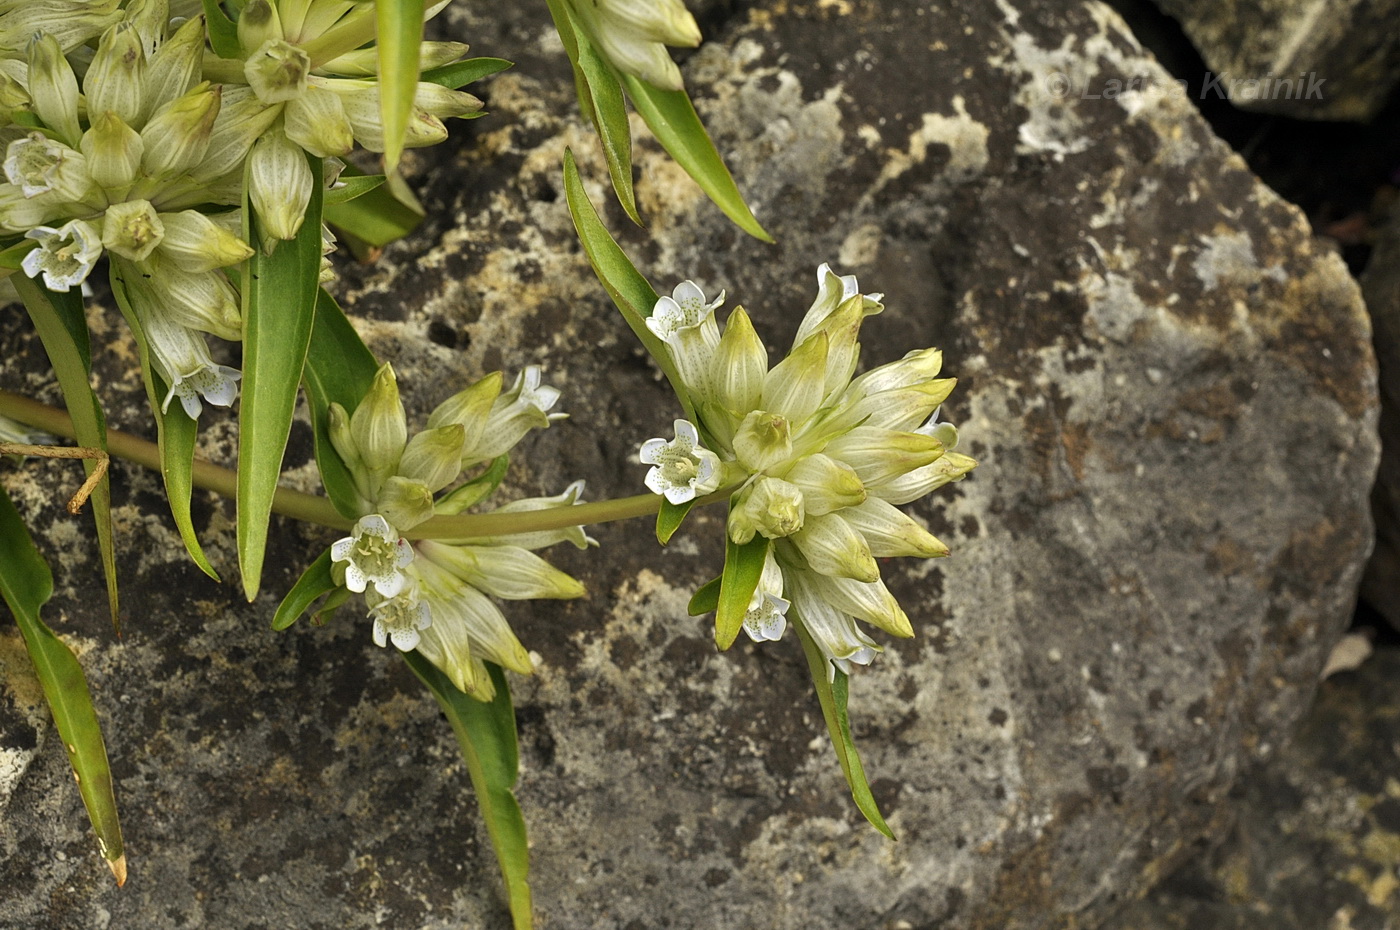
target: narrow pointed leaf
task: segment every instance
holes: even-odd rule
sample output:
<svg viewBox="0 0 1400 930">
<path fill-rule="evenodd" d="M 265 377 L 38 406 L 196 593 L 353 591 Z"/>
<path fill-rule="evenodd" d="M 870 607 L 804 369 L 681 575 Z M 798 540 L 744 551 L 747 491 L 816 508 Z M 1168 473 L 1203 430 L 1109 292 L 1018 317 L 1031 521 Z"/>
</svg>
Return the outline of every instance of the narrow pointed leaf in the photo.
<svg viewBox="0 0 1400 930">
<path fill-rule="evenodd" d="M 327 208 L 354 200 L 377 188 L 385 182 L 385 175 L 365 175 L 356 177 L 345 177 L 339 186 L 325 191 L 324 197 L 323 208 Z"/>
<path fill-rule="evenodd" d="M 200 569 L 215 580 L 219 578 L 203 551 L 192 523 L 191 504 L 193 486 L 192 473 L 198 423 L 186 414 L 181 404 L 171 404 L 164 413 L 161 408 L 170 387 L 151 366 L 148 344 L 141 323 L 131 308 L 127 287 L 140 287 L 140 282 L 126 280 L 116 260 L 111 262 L 109 279 L 120 310 L 134 336 L 150 407 L 157 424 L 157 438 L 161 461 L 161 471 L 173 520 L 191 558 Z"/>
<path fill-rule="evenodd" d="M 420 71 L 420 53 L 423 36 L 424 0 L 376 0 L 376 11 L 380 112 L 383 128 L 385 174 L 391 174 L 395 171 L 403 150 Z"/>
<path fill-rule="evenodd" d="M 690 511 L 699 500 L 692 498 L 691 500 L 678 505 L 664 499 L 658 512 L 656 524 L 656 536 L 659 543 L 664 546 L 679 528 Z"/>
<path fill-rule="evenodd" d="M 722 577 L 717 577 L 696 590 L 688 604 L 687 611 L 690 616 L 699 616 L 717 609 L 722 581 Z"/>
<path fill-rule="evenodd" d="M 313 193 L 302 225 L 294 239 L 282 243 L 270 256 L 260 249 L 248 260 L 242 281 L 244 374 L 240 409 L 237 512 L 237 540 L 244 591 L 250 602 L 258 592 L 270 515 L 315 316 L 321 258 L 321 159 L 308 156 L 313 176 Z M 250 242 L 260 242 L 262 238 L 253 207 L 245 193 L 244 208 Z"/>
<path fill-rule="evenodd" d="M 506 70 L 514 66 L 513 62 L 504 59 L 488 57 L 478 57 L 446 65 L 423 72 L 419 81 L 433 83 L 453 89 L 458 89 L 483 78 Z"/>
<path fill-rule="evenodd" d="M 106 425 L 103 410 L 89 383 L 91 368 L 89 337 L 80 292 L 52 293 L 25 275 L 14 275 L 12 280 L 40 337 L 62 391 L 78 444 L 85 447 L 106 450 Z M 110 480 L 104 476 L 89 497 L 106 583 L 109 607 L 114 626 L 120 630 L 119 605 L 110 506 Z M 97 465 L 93 460 L 83 460 L 85 471 L 89 476 Z"/>
<path fill-rule="evenodd" d="M 126 879 L 126 863 L 114 789 L 101 729 L 81 666 L 72 650 L 40 619 L 40 611 L 53 592 L 52 574 L 7 494 L 0 487 L 0 593 L 16 619 L 59 734 L 66 749 L 101 852 L 120 886 Z"/>
<path fill-rule="evenodd" d="M 603 148 L 614 190 L 626 214 L 638 225 L 642 225 L 636 206 L 633 185 L 631 152 L 632 144 L 627 111 L 621 84 L 612 67 L 585 36 L 579 33 L 579 67 L 586 80 L 586 86 L 591 98 L 591 116 Z"/>
<path fill-rule="evenodd" d="M 438 501 L 437 513 L 460 513 L 492 495 L 500 486 L 509 467 L 509 453 L 504 453 L 492 460 L 490 466 L 481 474 L 464 483 Z"/>
<path fill-rule="evenodd" d="M 766 242 L 774 241 L 754 217 L 698 116 L 685 90 L 671 91 L 657 88 L 638 78 L 624 74 L 622 80 L 635 107 L 659 142 L 679 165 L 693 178 L 716 205 L 737 225 L 754 237 Z"/>
<path fill-rule="evenodd" d="M 0 253 L 0 268 L 8 272 L 13 272 L 21 269 L 24 257 L 38 245 L 34 240 L 22 240 L 4 249 Z"/>
<path fill-rule="evenodd" d="M 423 220 L 424 212 L 414 199 L 396 195 L 401 189 L 390 181 L 348 201 L 325 204 L 324 221 L 343 234 L 359 259 L 366 260 L 367 251 L 380 248 L 407 235 Z M 341 177 L 349 185 L 355 178 L 364 176 L 347 165 Z"/>
<path fill-rule="evenodd" d="M 759 534 L 743 545 L 735 544 L 726 534 L 726 552 L 716 613 L 715 640 L 721 650 L 729 649 L 742 628 L 743 620 L 760 579 L 771 541 Z"/>
<path fill-rule="evenodd" d="M 318 598 L 339 588 L 331 576 L 332 561 L 331 552 L 328 548 L 306 569 L 281 602 L 272 620 L 272 629 L 279 631 L 288 628 L 307 611 Z"/>
<path fill-rule="evenodd" d="M 206 20 L 206 28 L 211 47 L 218 57 L 228 59 L 240 59 L 243 54 L 238 41 L 236 24 L 226 15 L 218 0 L 201 0 Z"/>
<path fill-rule="evenodd" d="M 546 0 L 550 12 L 556 29 L 560 37 L 570 61 L 576 63 L 579 55 L 577 35 L 564 0 Z"/>
<path fill-rule="evenodd" d="M 402 654 L 418 678 L 429 688 L 453 727 L 477 796 L 479 807 L 503 874 L 515 930 L 532 930 L 531 890 L 528 879 L 529 857 L 525 824 L 513 791 L 518 775 L 518 743 L 513 707 L 505 675 L 497 665 L 485 663 L 495 688 L 495 698 L 489 703 L 478 702 L 457 689 L 443 673 L 417 652 Z"/>
<path fill-rule="evenodd" d="M 327 412 L 332 401 L 338 403 L 352 413 L 368 391 L 378 367 L 377 362 L 334 299 L 323 288 L 319 294 L 313 334 L 303 374 L 314 432 L 315 456 L 326 493 L 341 515 L 351 519 L 358 518 L 359 497 L 349 471 L 330 442 L 327 426 Z"/>
<path fill-rule="evenodd" d="M 822 711 L 840 764 L 856 804 L 871 825 L 893 841 L 895 836 L 885 821 L 870 790 L 864 770 L 852 740 L 847 712 L 848 692 L 848 676 L 839 669 L 835 670 L 833 682 L 827 679 L 828 661 L 800 623 L 792 624 L 796 629 L 804 650 Z"/>
</svg>

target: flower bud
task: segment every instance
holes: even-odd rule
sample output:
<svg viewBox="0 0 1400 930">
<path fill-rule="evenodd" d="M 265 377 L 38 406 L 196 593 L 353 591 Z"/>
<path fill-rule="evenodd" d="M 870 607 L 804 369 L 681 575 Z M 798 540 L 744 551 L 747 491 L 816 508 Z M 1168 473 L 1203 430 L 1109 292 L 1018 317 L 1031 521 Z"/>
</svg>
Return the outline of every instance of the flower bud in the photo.
<svg viewBox="0 0 1400 930">
<path fill-rule="evenodd" d="M 776 466 L 787 460 L 792 454 L 791 427 L 787 417 L 761 410 L 753 410 L 746 415 L 735 434 L 733 441 L 734 452 L 740 464 L 752 472 L 759 472 Z"/>
<path fill-rule="evenodd" d="M 225 86 L 220 109 L 214 125 L 203 161 L 192 170 L 192 177 L 196 182 L 206 183 L 220 179 L 242 166 L 255 142 L 264 135 L 277 119 L 283 109 L 263 103 L 249 88 Z M 242 172 L 238 171 L 238 181 L 241 201 Z"/>
<path fill-rule="evenodd" d="M 105 212 L 103 219 L 102 236 L 103 245 L 116 254 L 133 261 L 144 261 L 159 244 L 164 236 L 164 225 L 151 204 L 144 200 L 132 200 L 111 205 Z"/>
<path fill-rule="evenodd" d="M 547 561 L 523 548 L 515 546 L 455 546 L 432 540 L 422 540 L 417 546 L 424 557 L 462 581 L 491 595 L 505 599 L 570 599 L 583 596 L 585 589 L 577 580 L 550 565 Z"/>
<path fill-rule="evenodd" d="M 140 168 L 144 147 L 141 136 L 110 110 L 94 118 L 91 127 L 82 135 L 80 147 L 86 159 L 88 173 L 97 185 L 107 191 L 119 195 L 125 192 L 135 181 Z"/>
<path fill-rule="evenodd" d="M 948 452 L 929 465 L 876 482 L 867 482 L 867 488 L 870 493 L 894 505 L 901 505 L 918 499 L 950 482 L 960 480 L 977 465 L 974 459 L 954 452 Z"/>
<path fill-rule="evenodd" d="M 867 396 L 937 378 L 941 370 L 942 354 L 940 350 L 929 348 L 910 352 L 901 359 L 876 368 L 856 378 L 851 389 L 863 391 Z"/>
<path fill-rule="evenodd" d="M 802 458 L 783 475 L 784 479 L 798 487 L 802 491 L 807 515 L 821 515 L 857 505 L 867 499 L 867 493 L 862 482 L 850 466 L 822 454 L 812 454 Z"/>
<path fill-rule="evenodd" d="M 815 595 L 837 610 L 874 625 L 896 636 L 907 638 L 913 636 L 912 624 L 892 594 L 881 581 L 864 582 L 848 578 L 809 573 L 801 573 Z"/>
<path fill-rule="evenodd" d="M 461 473 L 462 450 L 465 432 L 464 427 L 459 424 L 445 426 L 420 432 L 409 440 L 398 467 L 399 474 L 424 484 L 433 492 L 440 490 L 456 479 Z"/>
<path fill-rule="evenodd" d="M 856 626 L 850 615 L 833 607 L 814 591 L 811 582 L 814 576 L 804 572 L 795 572 L 788 576 L 787 593 L 794 605 L 797 621 L 813 640 L 828 661 L 828 681 L 832 680 L 837 669 L 849 675 L 852 664 L 868 665 L 881 650 L 880 646 Z"/>
<path fill-rule="evenodd" d="M 804 523 L 804 501 L 802 493 L 797 487 L 783 480 L 765 477 L 761 478 L 748 489 L 736 495 L 737 503 L 732 503 L 728 523 L 728 535 L 736 543 L 741 545 L 751 541 L 756 532 L 769 539 L 789 536 L 801 529 Z"/>
<path fill-rule="evenodd" d="M 679 71 L 669 55 L 665 45 L 693 47 L 699 44 L 701 37 L 697 24 L 681 0 L 573 0 L 572 8 L 589 35 L 615 67 L 663 89 L 680 90 L 683 85 Z"/>
<path fill-rule="evenodd" d="M 945 452 L 939 440 L 918 433 L 890 430 L 869 426 L 860 426 L 831 441 L 825 448 L 825 453 L 849 465 L 873 494 L 875 486 L 932 463 Z"/>
<path fill-rule="evenodd" d="M 303 221 L 316 183 L 303 150 L 278 130 L 265 135 L 255 143 L 249 156 L 248 175 L 248 191 L 262 230 L 275 239 L 291 239 L 296 235 Z"/>
<path fill-rule="evenodd" d="M 143 86 L 146 63 L 141 36 L 130 22 L 122 22 L 104 33 L 84 79 L 89 118 L 112 112 L 128 125 L 139 125 L 143 115 Z"/>
<path fill-rule="evenodd" d="M 161 214 L 166 233 L 159 246 L 160 253 L 173 264 L 190 273 L 207 272 L 243 261 L 253 254 L 253 250 L 242 239 L 197 210 Z"/>
<path fill-rule="evenodd" d="M 387 362 L 379 368 L 368 392 L 351 417 L 350 428 L 355 445 L 366 468 L 376 480 L 374 490 L 396 469 L 407 442 L 406 415 L 400 399 L 395 376 L 391 365 Z"/>
<path fill-rule="evenodd" d="M 369 151 L 379 152 L 384 150 L 383 128 L 378 85 L 374 82 L 346 80 L 328 80 L 323 85 L 338 95 L 356 141 Z M 447 137 L 447 132 L 440 120 L 417 105 L 411 108 L 404 144 L 408 148 L 426 147 L 442 141 Z"/>
<path fill-rule="evenodd" d="M 475 450 L 488 421 L 488 416 L 503 386 L 503 375 L 499 370 L 484 377 L 440 404 L 432 411 L 427 422 L 429 429 L 459 423 L 464 428 L 463 457 L 478 460 L 483 459 Z"/>
<path fill-rule="evenodd" d="M 542 372 L 539 366 L 527 366 L 517 378 L 511 390 L 495 399 L 479 439 L 475 445 L 464 449 L 463 466 L 494 458 L 514 447 L 529 430 L 536 428 L 546 428 L 550 423 L 568 415 L 560 413 L 548 413 L 561 396 L 558 389 L 542 384 Z"/>
<path fill-rule="evenodd" d="M 284 129 L 288 137 L 308 152 L 319 157 L 339 156 L 349 153 L 355 144 L 352 130 L 339 96 L 323 87 L 311 85 L 301 94 L 287 102 L 284 112 Z"/>
<path fill-rule="evenodd" d="M 140 132 L 144 147 L 142 162 L 143 173 L 150 178 L 158 180 L 186 173 L 202 160 L 209 146 L 212 128 L 220 108 L 222 86 L 211 86 L 205 81 L 182 96 L 159 108 Z"/>
<path fill-rule="evenodd" d="M 529 655 L 512 632 L 503 614 L 488 597 L 429 561 L 421 571 L 434 613 L 434 622 L 430 631 L 447 640 L 459 640 L 461 644 L 455 651 L 458 656 L 471 653 L 473 665 L 473 676 L 481 684 L 472 696 L 481 700 L 489 700 L 490 679 L 484 668 L 478 668 L 481 658 L 522 674 L 530 674 L 534 667 Z M 437 664 L 436 657 L 420 645 L 420 650 Z M 442 669 L 451 677 L 453 673 L 447 668 Z"/>
<path fill-rule="evenodd" d="M 166 257 L 160 248 L 146 264 L 151 273 L 149 286 L 161 302 L 165 313 L 175 322 L 188 328 L 212 334 L 226 340 L 236 341 L 242 338 L 242 321 L 239 297 L 225 276 L 219 271 L 193 272 Z"/>
<path fill-rule="evenodd" d="M 576 525 L 557 529 L 481 538 L 475 541 L 485 544 L 507 544 L 531 550 L 545 548 L 560 542 L 568 542 L 579 550 L 598 545 L 598 541 L 588 536 L 582 526 Z M 580 480 L 572 483 L 561 494 L 549 497 L 528 498 L 515 501 L 489 511 L 493 514 L 532 512 L 545 509 L 574 506 L 582 503 L 581 498 L 584 488 L 584 482 Z"/>
<path fill-rule="evenodd" d="M 399 475 L 392 475 L 385 481 L 376 499 L 377 509 L 400 531 L 409 530 L 433 515 L 433 492 L 424 484 Z"/>
<path fill-rule="evenodd" d="M 471 93 L 453 89 L 431 82 L 419 82 L 416 89 L 413 103 L 414 107 L 437 119 L 463 117 L 479 113 L 483 106 L 482 101 Z"/>
<path fill-rule="evenodd" d="M 902 557 L 909 556 L 925 558 L 941 557 L 949 555 L 949 548 L 907 515 L 888 502 L 876 497 L 871 497 L 859 505 L 842 510 L 840 516 L 864 537 L 874 558 Z"/>
<path fill-rule="evenodd" d="M 28 46 L 28 89 L 35 115 L 62 141 L 71 145 L 76 145 L 81 135 L 78 117 L 79 89 L 77 79 L 54 35 L 47 32 L 35 36 Z"/>
<path fill-rule="evenodd" d="M 182 96 L 199 83 L 204 47 L 204 16 L 196 16 L 183 23 L 170 38 L 160 43 L 154 52 L 148 56 L 146 65 L 142 119 L 146 119 L 161 106 Z"/>
<path fill-rule="evenodd" d="M 140 39 L 143 51 L 148 57 L 160 44 L 163 40 L 172 15 L 169 6 L 169 0 L 130 0 L 126 5 L 125 22 L 135 29 Z"/>
<path fill-rule="evenodd" d="M 828 354 L 828 336 L 820 332 L 805 341 L 765 376 L 762 394 L 764 408 L 783 415 L 795 424 L 800 424 L 819 408 L 825 395 L 824 387 Z"/>
<path fill-rule="evenodd" d="M 326 62 L 320 69 L 327 73 L 354 78 L 375 78 L 378 74 L 378 49 L 371 47 L 348 52 Z M 427 71 L 459 61 L 468 53 L 469 46 L 463 43 L 453 42 L 425 41 L 420 45 L 419 64 L 421 71 Z"/>
<path fill-rule="evenodd" d="M 266 0 L 252 0 L 243 7 L 237 22 L 237 35 L 239 44 L 245 53 L 255 53 L 270 41 L 282 41 L 285 37 L 277 5 Z"/>
<path fill-rule="evenodd" d="M 247 81 L 262 102 L 272 104 L 292 100 L 305 91 L 312 63 L 304 50 L 281 39 L 268 39 L 250 55 L 244 64 L 244 74 Z"/>
<path fill-rule="evenodd" d="M 880 576 L 879 569 L 864 538 L 838 514 L 834 513 L 818 516 L 809 513 L 801 529 L 789 537 L 812 569 L 820 574 L 866 582 L 876 582 Z"/>
<path fill-rule="evenodd" d="M 2 5 L 6 9 L 0 20 L 0 52 L 20 53 L 35 34 L 41 32 L 52 39 L 60 54 L 77 48 L 120 21 L 123 14 L 119 8 L 119 0 L 90 0 L 78 4 L 71 0 L 19 0 Z"/>
<path fill-rule="evenodd" d="M 350 430 L 350 417 L 343 406 L 337 402 L 330 402 L 327 411 L 327 434 L 332 446 L 352 475 L 361 470 L 362 461 Z"/>
<path fill-rule="evenodd" d="M 763 380 L 768 368 L 768 358 L 761 339 L 757 335 L 747 314 L 741 306 L 731 313 L 711 364 L 709 381 L 715 402 L 723 409 L 736 415 L 742 415 L 757 408 L 761 401 Z"/>
</svg>

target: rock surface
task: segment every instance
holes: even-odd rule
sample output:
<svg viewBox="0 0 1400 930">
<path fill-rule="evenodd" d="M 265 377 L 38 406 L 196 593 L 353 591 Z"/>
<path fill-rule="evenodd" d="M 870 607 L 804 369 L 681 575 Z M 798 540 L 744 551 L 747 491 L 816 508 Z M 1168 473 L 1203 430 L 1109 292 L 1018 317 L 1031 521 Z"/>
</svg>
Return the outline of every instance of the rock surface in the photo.
<svg viewBox="0 0 1400 930">
<path fill-rule="evenodd" d="M 1278 113 L 1298 118 L 1326 120 L 1368 120 L 1379 112 L 1400 76 L 1400 3 L 1395 0 L 1155 0 L 1160 8 L 1178 20 L 1218 80 L 1208 84 L 1211 93 L 1225 96 L 1244 109 Z"/>
<path fill-rule="evenodd" d="M 1396 628 L 1400 630 L 1400 211 L 1378 238 L 1363 280 L 1365 299 L 1372 321 L 1380 379 L 1382 457 L 1372 498 L 1377 537 L 1375 548 L 1363 579 L 1362 596 Z"/>
<path fill-rule="evenodd" d="M 686 276 L 745 305 L 774 349 L 790 340 L 823 259 L 887 295 L 887 311 L 866 324 L 867 363 L 938 343 L 960 385 L 946 411 L 982 465 L 972 478 L 913 508 L 955 551 L 945 563 L 884 566 L 918 631 L 853 679 L 852 718 L 874 791 L 901 840 L 893 845 L 862 823 L 848 799 L 794 641 L 715 655 L 706 622 L 685 617 L 686 598 L 718 568 L 720 520 L 701 511 L 666 552 L 654 550 L 646 524 L 600 526 L 601 554 L 561 553 L 558 562 L 587 581 L 591 599 L 508 611 L 542 669 L 515 684 L 539 926 L 620 930 L 702 927 L 1011 928 L 1096 926 L 1171 870 L 1226 819 L 1231 786 L 1288 735 L 1347 616 L 1371 537 L 1366 496 L 1375 463 L 1375 370 L 1360 295 L 1337 257 L 1317 249 L 1301 216 L 1248 173 L 1106 6 L 1091 3 L 973 0 L 953 5 L 766 0 L 721 23 L 685 69 L 705 117 L 778 246 L 762 246 L 733 229 L 647 141 L 640 144 L 638 194 L 651 231 L 627 233 L 627 248 L 660 291 Z M 127 614 L 123 640 L 112 639 L 83 525 L 63 517 L 50 470 L 31 462 L 4 481 L 33 519 L 60 579 L 48 618 L 80 648 L 100 700 L 123 804 L 133 878 L 118 892 L 94 852 L 62 752 L 22 678 L 8 686 L 0 776 L 0 925 L 47 930 L 104 927 L 507 927 L 494 866 L 448 729 L 395 656 L 373 647 L 363 622 L 267 632 L 276 597 L 334 534 L 277 521 L 264 594 L 251 606 L 183 561 L 152 476 L 119 464 L 115 477 Z M 602 160 L 570 109 L 571 87 L 536 10 L 466 6 L 453 21 L 481 54 L 526 53 L 485 92 L 493 115 L 411 165 L 432 218 L 373 268 L 347 270 L 341 292 L 376 351 L 395 360 L 412 418 L 484 370 L 543 362 L 574 417 L 533 439 L 510 481 L 514 493 L 550 492 L 581 475 L 592 499 L 637 493 L 643 469 L 623 464 L 674 417 L 673 404 L 585 267 L 559 193 L 562 147 L 572 144 L 601 203 Z M 5 385 L 54 398 L 35 344 L 11 314 L 0 329 Z M 231 507 L 199 494 L 195 511 L 216 566 L 233 575 Z M 141 430 L 140 393 L 130 377 L 112 376 L 113 421 Z M 1113 98 L 1059 93 L 1056 74 L 1079 86 L 1151 77 Z M 230 461 L 231 424 L 210 419 L 205 453 Z M 307 430 L 296 428 L 290 480 L 311 481 Z M 124 371 L 129 353 L 111 325 L 102 370 Z M 0 658 L 23 667 L 8 632 Z"/>
<path fill-rule="evenodd" d="M 1129 930 L 1389 930 L 1400 927 L 1400 729 L 1400 649 L 1384 648 L 1355 671 L 1344 673 L 1324 683 L 1294 742 L 1243 784 L 1236 801 L 1238 819 L 1224 845 L 1168 880 L 1145 900 L 1118 917 L 1111 925 Z"/>
</svg>

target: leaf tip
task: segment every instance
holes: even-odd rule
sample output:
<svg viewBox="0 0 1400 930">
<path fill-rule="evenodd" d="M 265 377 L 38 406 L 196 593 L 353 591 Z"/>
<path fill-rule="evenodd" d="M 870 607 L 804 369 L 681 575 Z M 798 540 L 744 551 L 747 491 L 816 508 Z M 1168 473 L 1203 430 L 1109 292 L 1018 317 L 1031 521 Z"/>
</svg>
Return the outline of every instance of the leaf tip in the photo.
<svg viewBox="0 0 1400 930">
<path fill-rule="evenodd" d="M 125 885 L 127 877 L 127 867 L 126 856 L 123 854 L 114 859 L 107 860 L 107 864 L 112 872 L 115 882 L 119 888 Z"/>
</svg>

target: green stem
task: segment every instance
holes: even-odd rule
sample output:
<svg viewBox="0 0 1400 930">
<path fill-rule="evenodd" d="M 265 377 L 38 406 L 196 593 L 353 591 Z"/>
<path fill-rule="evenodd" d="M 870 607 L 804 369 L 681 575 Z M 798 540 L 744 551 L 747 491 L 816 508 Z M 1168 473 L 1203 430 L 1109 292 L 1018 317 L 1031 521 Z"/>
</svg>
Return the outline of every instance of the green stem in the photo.
<svg viewBox="0 0 1400 930">
<path fill-rule="evenodd" d="M 454 539 L 530 533 L 656 515 L 663 499 L 659 495 L 645 494 L 631 497 L 529 511 L 500 514 L 437 515 L 403 534 L 410 539 Z M 11 392 L 0 389 L 0 415 L 64 438 L 74 439 L 73 424 L 65 412 Z M 278 487 L 273 500 L 273 511 L 292 518 L 347 531 L 353 522 L 340 515 L 327 498 Z M 116 430 L 108 429 L 108 454 L 158 471 L 162 465 L 157 445 Z M 237 474 L 233 471 L 196 458 L 192 475 L 194 485 L 229 498 L 236 498 Z M 733 488 L 725 488 L 698 500 L 701 505 L 727 500 Z"/>
</svg>

